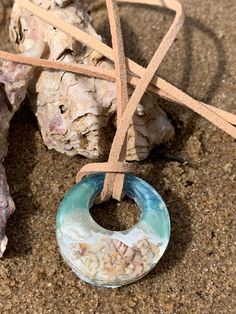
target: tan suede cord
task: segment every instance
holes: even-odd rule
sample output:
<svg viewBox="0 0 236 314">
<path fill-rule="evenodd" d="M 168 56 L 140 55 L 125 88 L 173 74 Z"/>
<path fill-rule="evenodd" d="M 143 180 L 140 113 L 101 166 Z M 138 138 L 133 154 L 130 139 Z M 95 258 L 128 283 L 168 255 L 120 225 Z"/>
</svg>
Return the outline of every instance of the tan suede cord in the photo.
<svg viewBox="0 0 236 314">
<path fill-rule="evenodd" d="M 101 199 L 103 201 L 111 197 L 120 200 L 122 196 L 123 185 L 124 181 L 124 173 L 129 169 L 125 163 L 126 149 L 126 137 L 128 129 L 138 105 L 146 90 L 148 90 L 162 97 L 187 107 L 191 109 L 217 126 L 236 139 L 236 128 L 232 125 L 236 125 L 236 115 L 227 112 L 209 105 L 205 104 L 194 99 L 161 78 L 155 75 L 156 71 L 170 48 L 182 27 L 184 22 L 184 17 L 181 4 L 176 0 L 106 0 L 112 37 L 113 49 L 74 26 L 69 24 L 47 11 L 35 5 L 27 0 L 15 0 L 19 5 L 49 23 L 72 36 L 87 46 L 99 52 L 115 63 L 115 71 L 107 70 L 80 64 L 69 64 L 56 61 L 46 60 L 0 51 L 0 58 L 11 61 L 30 65 L 66 71 L 99 78 L 116 82 L 117 102 L 117 131 L 113 141 L 108 161 L 107 163 L 95 163 L 84 166 L 79 172 L 77 176 L 77 181 L 86 175 L 92 172 L 107 172 Z M 117 5 L 117 2 L 136 3 L 165 7 L 173 10 L 176 14 L 173 22 L 171 26 L 146 69 L 125 57 L 119 17 Z M 127 83 L 136 87 L 130 99 L 128 99 L 128 94 Z"/>
<path fill-rule="evenodd" d="M 125 110 L 126 105 L 128 102 L 128 93 L 127 72 L 126 65 L 124 48 L 119 15 L 117 4 L 115 0 L 106 0 L 107 7 L 112 38 L 113 52 L 114 50 L 116 81 L 117 107 L 117 129 L 119 129 L 123 114 Z M 122 196 L 124 181 L 125 176 L 124 173 L 108 173 L 105 178 L 104 188 L 101 194 L 101 200 L 103 201 L 113 196 L 114 199 L 120 200 Z M 121 150 L 120 154 L 117 156 L 110 154 L 108 161 L 108 163 L 115 164 L 118 160 L 121 162 L 125 162 L 126 158 L 126 144 L 127 140 L 125 137 Z"/>
<path fill-rule="evenodd" d="M 76 73 L 82 75 L 90 76 L 103 79 L 110 81 L 116 81 L 116 75 L 114 71 L 102 69 L 95 67 L 87 65 L 79 64 L 70 64 L 59 61 L 46 60 L 44 59 L 30 57 L 18 54 L 11 53 L 0 50 L 0 59 L 11 61 L 28 65 L 31 65 L 51 69 L 60 70 L 68 72 Z M 220 116 L 225 120 L 231 124 L 236 125 L 236 115 L 229 113 L 225 111 L 209 105 L 202 103 L 201 104 L 206 107 Z M 188 107 L 188 105 L 180 102 L 172 96 L 150 84 L 148 87 L 149 91 L 161 96 L 166 99 L 180 104 Z M 128 75 L 128 83 L 135 86 L 139 83 L 139 78 L 135 77 L 131 75 Z"/>
</svg>

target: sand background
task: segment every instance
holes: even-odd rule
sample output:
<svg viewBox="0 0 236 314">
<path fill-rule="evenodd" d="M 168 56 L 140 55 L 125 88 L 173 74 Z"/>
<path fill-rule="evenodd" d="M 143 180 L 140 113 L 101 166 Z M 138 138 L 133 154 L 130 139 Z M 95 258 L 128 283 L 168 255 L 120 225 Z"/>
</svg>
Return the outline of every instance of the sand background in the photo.
<svg viewBox="0 0 236 314">
<path fill-rule="evenodd" d="M 157 102 L 168 111 L 176 127 L 176 136 L 173 142 L 158 149 L 147 161 L 133 164 L 136 173 L 154 186 L 164 198 L 169 209 L 172 223 L 172 231 L 170 244 L 166 253 L 154 270 L 143 279 L 129 286 L 113 290 L 96 288 L 84 283 L 75 276 L 61 258 L 57 247 L 54 228 L 56 211 L 60 201 L 67 189 L 73 184 L 75 175 L 79 168 L 89 161 L 81 157 L 71 158 L 49 150 L 44 146 L 34 117 L 27 107 L 27 101 L 11 123 L 9 153 L 5 163 L 10 187 L 17 209 L 9 221 L 7 232 L 9 243 L 5 256 L 0 262 L 0 313 L 123 313 L 236 313 L 235 292 L 235 221 L 236 195 L 236 141 L 192 112 L 179 106 L 156 98 Z M 186 16 L 186 24 L 158 72 L 163 77 L 195 97 L 226 110 L 236 113 L 235 103 L 236 89 L 236 0 L 182 0 Z M 122 5 L 121 12 L 127 55 L 142 64 L 147 64 L 170 24 L 172 16 L 167 10 L 138 6 Z M 118 206 L 114 200 L 93 210 L 96 220 L 104 226 L 113 229 L 126 229 L 137 221 L 139 212 L 135 205 L 128 199 Z M 85 6 L 91 11 L 97 31 L 109 41 L 109 30 L 104 1 L 83 0 Z M 188 165 L 168 161 L 162 158 L 167 153 L 184 158 L 189 161 Z M 0 35 L 1 48 L 8 49 L 9 45 L 4 25 L 2 25 Z"/>
</svg>

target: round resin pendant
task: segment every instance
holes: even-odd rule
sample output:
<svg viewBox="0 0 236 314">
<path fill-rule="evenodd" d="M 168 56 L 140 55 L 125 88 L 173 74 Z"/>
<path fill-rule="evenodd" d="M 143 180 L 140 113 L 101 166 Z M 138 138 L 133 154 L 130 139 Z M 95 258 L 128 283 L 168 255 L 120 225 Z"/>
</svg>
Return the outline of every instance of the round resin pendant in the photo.
<svg viewBox="0 0 236 314">
<path fill-rule="evenodd" d="M 84 179 L 78 183 L 68 191 L 60 205 L 57 215 L 56 227 L 57 239 L 61 253 L 65 260 L 76 274 L 83 280 L 91 284 L 102 287 L 110 287 L 114 288 L 134 282 L 149 272 L 157 263 L 163 254 L 167 247 L 170 235 L 170 220 L 166 206 L 159 194 L 148 184 L 144 181 L 130 174 L 126 174 L 125 179 L 124 190 L 127 196 L 135 200 L 141 211 L 141 217 L 139 223 L 125 231 L 117 232 L 107 230 L 103 228 L 95 222 L 90 214 L 90 210 L 97 195 L 102 191 L 105 174 L 94 174 Z"/>
</svg>

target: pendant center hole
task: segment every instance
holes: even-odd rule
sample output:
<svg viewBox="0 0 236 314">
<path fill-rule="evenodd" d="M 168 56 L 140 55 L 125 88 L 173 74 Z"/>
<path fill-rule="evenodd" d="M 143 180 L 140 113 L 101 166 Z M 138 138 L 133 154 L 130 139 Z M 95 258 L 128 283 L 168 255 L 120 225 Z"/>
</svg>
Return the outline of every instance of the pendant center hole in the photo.
<svg viewBox="0 0 236 314">
<path fill-rule="evenodd" d="M 90 210 L 90 213 L 95 222 L 105 229 L 113 231 L 123 231 L 128 229 L 132 227 L 138 223 L 140 219 L 140 210 L 138 206 L 131 198 L 125 197 L 121 203 L 116 201 L 117 200 L 112 199 L 100 204 L 94 204 Z"/>
</svg>

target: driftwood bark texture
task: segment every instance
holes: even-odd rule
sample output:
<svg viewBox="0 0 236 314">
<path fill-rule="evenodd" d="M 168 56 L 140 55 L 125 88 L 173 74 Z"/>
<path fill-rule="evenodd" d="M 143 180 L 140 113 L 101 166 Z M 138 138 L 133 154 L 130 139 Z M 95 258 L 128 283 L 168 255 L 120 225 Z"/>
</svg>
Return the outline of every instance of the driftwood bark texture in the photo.
<svg viewBox="0 0 236 314">
<path fill-rule="evenodd" d="M 114 83 L 98 79 L 57 71 L 35 68 L 10 62 L 0 62 L 0 183 L 0 257 L 5 249 L 7 241 L 5 230 L 7 219 L 14 210 L 14 204 L 10 196 L 4 169 L 2 163 L 7 152 L 7 135 L 11 118 L 19 108 L 27 93 L 31 102 L 32 109 L 36 114 L 44 142 L 47 147 L 71 156 L 79 154 L 89 158 L 94 159 L 108 154 L 114 133 L 116 121 L 116 96 Z M 53 60 L 59 60 L 70 63 L 79 63 L 92 65 L 109 69 L 114 65 L 97 52 L 84 45 L 21 8 L 16 3 L 13 5 L 10 26 L 10 39 L 19 53 L 35 57 L 40 57 Z M 142 160 L 146 158 L 152 148 L 171 139 L 174 134 L 174 130 L 164 111 L 158 106 L 152 96 L 146 95 L 139 106 L 128 132 L 127 160 Z M 52 11 L 55 15 L 76 26 L 98 39 L 102 40 L 92 26 L 90 17 L 81 6 L 80 1 L 46 0 L 42 1 L 32 0 L 35 4 Z M 6 5 L 7 0 L 0 7 L 0 24 L 4 17 L 4 4 Z"/>
</svg>

